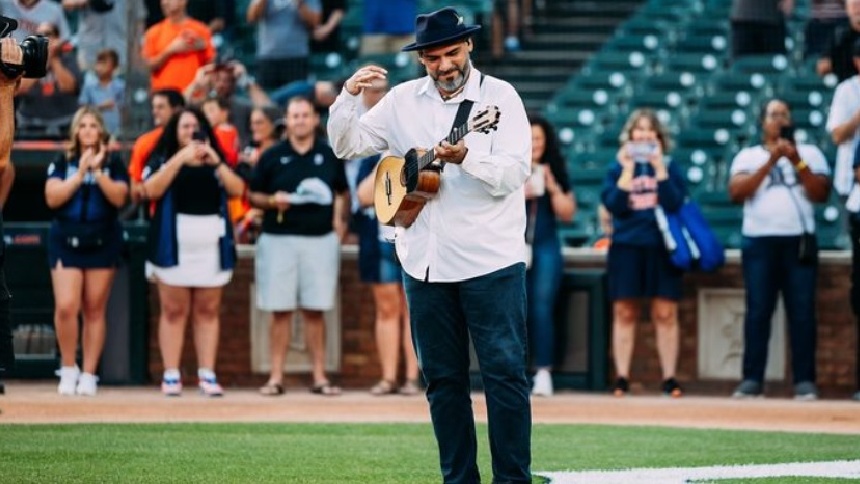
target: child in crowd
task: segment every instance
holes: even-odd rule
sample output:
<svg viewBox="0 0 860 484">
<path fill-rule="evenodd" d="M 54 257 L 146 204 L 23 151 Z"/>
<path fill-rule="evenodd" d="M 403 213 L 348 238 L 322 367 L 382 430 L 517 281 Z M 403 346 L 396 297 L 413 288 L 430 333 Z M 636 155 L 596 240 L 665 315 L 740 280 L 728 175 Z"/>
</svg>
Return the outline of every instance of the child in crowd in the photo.
<svg viewBox="0 0 860 484">
<path fill-rule="evenodd" d="M 100 51 L 97 55 L 94 67 L 94 76 L 88 76 L 81 90 L 78 101 L 80 106 L 93 106 L 99 110 L 103 118 L 108 133 L 115 137 L 120 134 L 121 124 L 121 110 L 124 105 L 126 82 L 114 75 L 119 63 L 119 57 L 115 50 L 109 48 Z"/>
<path fill-rule="evenodd" d="M 211 125 L 218 144 L 225 156 L 225 161 L 230 167 L 235 168 L 239 160 L 239 151 L 240 145 L 238 129 L 228 121 L 230 112 L 228 102 L 222 98 L 210 97 L 203 102 L 201 107 L 205 116 Z M 250 209 L 246 199 L 246 194 L 230 197 L 228 201 L 228 210 L 230 214 L 231 221 L 235 224 L 241 221 Z"/>
<path fill-rule="evenodd" d="M 210 97 L 205 100 L 202 105 L 202 109 L 207 119 L 213 128 L 213 131 L 221 149 L 225 155 L 225 160 L 231 167 L 235 167 L 238 161 L 239 153 L 239 134 L 237 128 L 228 121 L 230 112 L 228 102 L 222 98 Z"/>
</svg>

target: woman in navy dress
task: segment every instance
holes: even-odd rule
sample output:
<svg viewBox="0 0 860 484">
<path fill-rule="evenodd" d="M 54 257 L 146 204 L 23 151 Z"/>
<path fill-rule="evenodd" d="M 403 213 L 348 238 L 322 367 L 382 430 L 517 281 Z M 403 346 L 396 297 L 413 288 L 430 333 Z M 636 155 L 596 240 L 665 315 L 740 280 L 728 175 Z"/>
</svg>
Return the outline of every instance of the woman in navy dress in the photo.
<svg viewBox="0 0 860 484">
<path fill-rule="evenodd" d="M 683 176 L 676 163 L 670 163 L 665 155 L 670 145 L 668 136 L 654 111 L 647 109 L 638 109 L 629 116 L 620 136 L 621 147 L 616 160 L 609 168 L 602 193 L 602 201 L 612 216 L 613 228 L 607 263 L 609 295 L 613 303 L 613 353 L 617 377 L 614 389 L 615 396 L 625 396 L 629 391 L 629 377 L 637 322 L 640 316 L 640 305 L 644 300 L 650 302 L 650 316 L 656 330 L 656 344 L 663 376 L 662 391 L 666 396 L 681 397 L 682 390 L 675 377 L 679 348 L 678 302 L 682 294 L 682 272 L 673 266 L 656 218 L 656 207 L 661 207 L 666 213 L 680 209 L 687 192 Z"/>
<path fill-rule="evenodd" d="M 45 192 L 47 205 L 56 214 L 49 231 L 48 252 L 55 303 L 54 321 L 61 358 L 59 394 L 95 396 L 97 389 L 97 367 L 103 348 L 106 330 L 105 310 L 112 282 L 122 249 L 122 233 L 118 218 L 118 208 L 124 205 L 128 192 L 127 170 L 117 154 L 107 151 L 109 135 L 99 110 L 83 106 L 74 115 L 71 126 L 69 149 L 49 166 Z M 83 331 L 81 341 L 83 353 L 83 373 L 76 364 L 76 352 L 79 338 L 78 313 L 83 315 Z"/>
</svg>

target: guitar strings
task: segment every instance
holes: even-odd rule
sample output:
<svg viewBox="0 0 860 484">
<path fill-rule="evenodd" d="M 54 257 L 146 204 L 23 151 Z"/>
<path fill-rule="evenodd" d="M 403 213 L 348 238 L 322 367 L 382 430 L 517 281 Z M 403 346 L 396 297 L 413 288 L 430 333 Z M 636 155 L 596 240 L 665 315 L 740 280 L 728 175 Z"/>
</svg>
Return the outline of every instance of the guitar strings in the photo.
<svg viewBox="0 0 860 484">
<path fill-rule="evenodd" d="M 425 154 L 416 158 L 412 163 L 407 163 L 410 170 L 414 169 L 415 171 L 419 171 L 431 163 L 435 158 L 434 150 L 428 150 Z M 455 144 L 469 132 L 468 126 L 465 124 L 454 129 L 450 135 L 445 138 L 445 141 L 451 144 Z"/>
</svg>

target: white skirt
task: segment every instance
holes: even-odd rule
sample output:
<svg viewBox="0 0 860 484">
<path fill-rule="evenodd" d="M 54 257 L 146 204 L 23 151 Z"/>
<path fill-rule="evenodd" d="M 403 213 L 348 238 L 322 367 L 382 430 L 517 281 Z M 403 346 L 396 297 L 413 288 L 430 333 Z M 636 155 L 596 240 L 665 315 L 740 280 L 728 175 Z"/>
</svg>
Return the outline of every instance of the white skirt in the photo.
<svg viewBox="0 0 860 484">
<path fill-rule="evenodd" d="M 178 265 L 173 267 L 159 267 L 150 262 L 146 263 L 146 277 L 170 286 L 183 287 L 221 287 L 230 282 L 233 270 L 221 270 L 219 239 L 225 235 L 225 222 L 220 215 L 197 215 L 177 214 Z"/>
</svg>

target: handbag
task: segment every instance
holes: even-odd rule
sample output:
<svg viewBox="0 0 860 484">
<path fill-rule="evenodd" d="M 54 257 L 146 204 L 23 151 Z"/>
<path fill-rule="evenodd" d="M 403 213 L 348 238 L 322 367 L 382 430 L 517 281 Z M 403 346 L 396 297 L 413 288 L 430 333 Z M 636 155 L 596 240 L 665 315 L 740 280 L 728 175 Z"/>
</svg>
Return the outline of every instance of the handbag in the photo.
<svg viewBox="0 0 860 484">
<path fill-rule="evenodd" d="M 804 231 L 800 238 L 798 252 L 798 262 L 802 264 L 809 264 L 814 263 L 817 257 L 817 239 L 815 234 Z"/>
<path fill-rule="evenodd" d="M 800 220 L 802 231 L 799 241 L 797 259 L 800 264 L 812 264 L 816 262 L 818 249 L 817 244 L 817 239 L 815 233 L 809 231 L 806 222 L 804 215 L 797 200 L 794 196 L 794 192 L 789 187 L 785 187 L 789 190 L 789 194 Z"/>
<path fill-rule="evenodd" d="M 109 231 L 103 224 L 68 222 L 60 221 L 59 226 L 65 245 L 70 248 L 82 251 L 96 250 L 106 245 Z"/>
<path fill-rule="evenodd" d="M 708 224 L 697 203 L 687 199 L 678 211 L 666 213 L 659 205 L 655 208 L 655 215 L 673 266 L 685 270 L 695 269 L 707 272 L 713 271 L 725 264 L 725 249 Z"/>
</svg>

